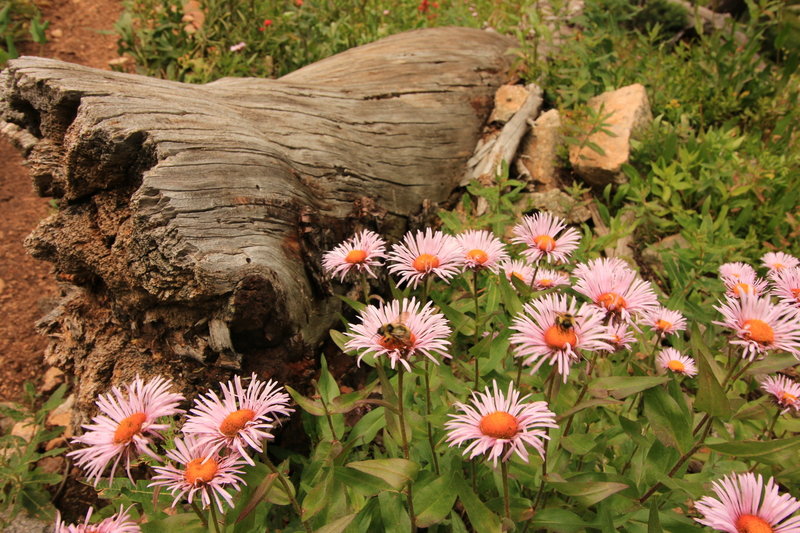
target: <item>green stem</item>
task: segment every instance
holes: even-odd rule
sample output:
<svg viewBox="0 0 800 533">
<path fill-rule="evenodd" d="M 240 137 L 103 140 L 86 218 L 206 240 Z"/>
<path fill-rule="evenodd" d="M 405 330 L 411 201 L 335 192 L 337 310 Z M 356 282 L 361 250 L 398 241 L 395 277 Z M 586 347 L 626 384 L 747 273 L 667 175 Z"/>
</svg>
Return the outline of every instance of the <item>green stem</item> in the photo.
<svg viewBox="0 0 800 533">
<path fill-rule="evenodd" d="M 266 465 L 277 477 L 282 486 L 306 532 L 308 533 L 312 533 L 311 527 L 303 519 L 303 512 L 284 475 L 277 468 L 268 457 L 265 449 L 265 453 L 261 456 Z"/>
<path fill-rule="evenodd" d="M 209 507 L 210 513 L 209 521 L 213 523 L 215 532 L 220 533 L 220 527 L 217 516 L 215 502 L 212 501 Z"/>
<path fill-rule="evenodd" d="M 475 331 L 473 344 L 475 347 L 479 343 L 480 337 L 480 313 L 478 293 L 478 271 L 473 269 L 473 295 L 475 311 Z M 479 373 L 479 358 L 476 353 L 475 358 L 474 389 L 474 390 L 478 391 L 480 374 Z"/>
<path fill-rule="evenodd" d="M 320 398 L 325 414 L 329 428 L 331 432 L 333 441 L 338 441 L 338 438 L 334 428 L 331 415 L 328 409 L 327 403 L 324 398 L 324 395 L 322 391 L 319 387 L 317 383 L 313 383 L 319 394 Z"/>
<path fill-rule="evenodd" d="M 406 460 L 409 460 L 410 455 L 405 425 L 405 418 L 403 394 L 403 378 L 404 374 L 402 365 L 399 365 L 398 372 L 398 412 L 403 453 Z M 417 531 L 414 509 L 413 505 L 412 482 L 409 480 L 407 484 L 407 488 L 406 492 L 408 509 L 413 532 Z"/>
<path fill-rule="evenodd" d="M 369 306 L 370 285 L 365 272 L 361 270 L 360 275 L 360 283 L 365 304 Z"/>
<path fill-rule="evenodd" d="M 517 374 L 515 382 L 515 386 L 517 390 L 521 390 L 521 379 L 523 363 L 523 357 L 517 357 Z"/>
<path fill-rule="evenodd" d="M 736 381 L 738 379 L 755 363 L 755 359 L 749 361 L 742 367 L 740 371 L 735 374 L 730 380 L 725 387 L 725 392 L 727 393 Z"/>
<path fill-rule="evenodd" d="M 508 478 L 508 467 L 506 461 L 501 460 L 501 471 L 503 486 L 504 507 L 505 517 L 511 520 L 510 505 L 509 485 Z"/>
<path fill-rule="evenodd" d="M 439 464 L 433 437 L 432 426 L 430 421 L 431 411 L 431 398 L 430 375 L 430 362 L 426 357 L 425 362 L 425 376 L 424 378 L 425 382 L 426 404 L 426 418 L 427 434 L 432 456 L 435 473 L 440 476 Z"/>
<path fill-rule="evenodd" d="M 774 432 L 774 428 L 781 414 L 781 411 L 779 407 L 774 417 L 773 417 L 771 422 L 765 433 L 765 437 L 769 438 L 770 434 L 771 435 L 775 438 Z"/>
<path fill-rule="evenodd" d="M 195 513 L 199 518 L 204 528 L 208 528 L 208 522 L 204 514 L 200 508 L 197 504 L 196 501 L 192 501 L 190 505 Z"/>
</svg>

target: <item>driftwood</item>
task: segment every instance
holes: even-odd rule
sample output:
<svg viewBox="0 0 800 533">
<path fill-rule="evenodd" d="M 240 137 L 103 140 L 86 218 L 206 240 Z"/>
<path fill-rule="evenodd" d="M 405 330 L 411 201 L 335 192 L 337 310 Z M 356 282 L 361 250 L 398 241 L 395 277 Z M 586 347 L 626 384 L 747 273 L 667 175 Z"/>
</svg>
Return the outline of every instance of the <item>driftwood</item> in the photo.
<svg viewBox="0 0 800 533">
<path fill-rule="evenodd" d="M 187 389 L 236 370 L 292 380 L 315 363 L 319 346 L 334 323 L 339 304 L 320 269 L 319 256 L 362 225 L 398 237 L 424 204 L 446 201 L 461 180 L 498 86 L 508 80 L 510 40 L 495 33 L 461 28 L 441 28 L 404 33 L 325 59 L 277 80 L 224 79 L 205 85 L 191 85 L 92 69 L 53 60 L 28 57 L 12 61 L 0 80 L 0 127 L 26 155 L 37 191 L 59 200 L 59 210 L 38 227 L 25 243 L 35 256 L 52 262 L 66 292 L 60 305 L 40 322 L 41 329 L 54 339 L 46 360 L 76 375 L 79 408 L 89 408 L 97 392 L 136 373 L 166 373 Z"/>
</svg>

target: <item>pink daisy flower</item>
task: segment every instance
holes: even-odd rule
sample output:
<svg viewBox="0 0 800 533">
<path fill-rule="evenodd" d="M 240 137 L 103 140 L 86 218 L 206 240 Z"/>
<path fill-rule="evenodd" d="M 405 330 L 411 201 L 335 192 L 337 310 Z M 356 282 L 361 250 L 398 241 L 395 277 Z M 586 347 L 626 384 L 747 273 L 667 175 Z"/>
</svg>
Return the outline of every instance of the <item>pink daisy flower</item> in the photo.
<svg viewBox="0 0 800 533">
<path fill-rule="evenodd" d="M 611 349 L 607 351 L 614 352 L 624 349 L 629 349 L 636 340 L 636 339 L 628 323 L 624 322 L 612 322 L 607 325 L 607 333 L 610 337 L 608 341 L 607 341 L 611 348 Z"/>
<path fill-rule="evenodd" d="M 509 256 L 505 249 L 505 245 L 490 232 L 485 230 L 471 230 L 456 236 L 457 241 L 461 247 L 464 258 L 464 268 L 470 270 L 487 269 L 493 272 L 497 272 L 499 263 L 508 260 Z"/>
<path fill-rule="evenodd" d="M 520 392 L 513 389 L 513 383 L 509 383 L 506 395 L 498 389 L 496 381 L 493 381 L 493 391 L 486 387 L 485 393 L 472 392 L 472 406 L 457 402 L 456 407 L 463 413 L 448 415 L 453 419 L 445 423 L 445 427 L 448 431 L 447 441 L 452 446 L 459 446 L 465 442 L 472 441 L 464 450 L 463 455 L 470 454 L 470 459 L 483 454 L 496 466 L 498 458 L 506 462 L 514 452 L 524 461 L 528 463 L 528 453 L 526 446 L 532 446 L 544 460 L 544 441 L 549 438 L 544 428 L 556 428 L 555 415 L 548 408 L 547 403 L 543 401 L 524 403 L 528 396 L 520 398 Z"/>
<path fill-rule="evenodd" d="M 719 268 L 719 274 L 721 278 L 744 278 L 753 279 L 757 276 L 755 270 L 748 264 L 741 262 L 732 262 L 723 264 Z"/>
<path fill-rule="evenodd" d="M 596 270 L 602 270 L 614 272 L 617 271 L 632 271 L 631 267 L 623 260 L 617 257 L 609 257 L 607 258 L 596 258 L 585 263 L 581 263 L 575 266 L 572 275 L 579 278 L 585 278 L 587 275 Z"/>
<path fill-rule="evenodd" d="M 516 332 L 510 338 L 511 343 L 516 345 L 515 357 L 525 357 L 523 364 L 528 365 L 535 364 L 530 373 L 536 372 L 542 364 L 557 365 L 557 370 L 565 383 L 572 364 L 580 359 L 579 350 L 595 351 L 600 350 L 613 351 L 608 341 L 610 337 L 603 322 L 604 317 L 603 313 L 596 312 L 589 306 L 585 304 L 578 308 L 575 299 L 561 295 L 549 294 L 523 306 L 523 311 L 514 318 L 510 328 Z"/>
<path fill-rule="evenodd" d="M 225 488 L 230 486 L 235 490 L 240 490 L 239 484 L 245 484 L 239 474 L 243 474 L 244 461 L 238 453 L 232 453 L 223 457 L 213 451 L 214 444 L 210 442 L 203 443 L 188 435 L 184 440 L 178 438 L 174 439 L 175 449 L 166 452 L 167 458 L 182 466 L 178 467 L 171 464 L 153 467 L 156 473 L 148 487 L 163 486 L 175 497 L 172 503 L 173 508 L 183 497 L 190 503 L 199 495 L 203 508 L 210 506 L 213 499 L 221 513 L 224 513 L 223 500 L 232 508 L 234 504 L 232 497 Z"/>
<path fill-rule="evenodd" d="M 392 369 L 399 361 L 410 373 L 411 369 L 409 359 L 418 352 L 438 364 L 435 353 L 445 358 L 451 357 L 446 351 L 450 342 L 448 338 L 452 332 L 444 316 L 434 312 L 433 303 L 428 301 L 423 308 L 416 298 L 392 301 L 379 307 L 369 306 L 361 313 L 360 323 L 352 327 L 351 332 L 344 334 L 350 337 L 345 346 L 345 350 L 359 350 L 357 364 L 366 354 L 372 354 L 376 357 L 384 355 L 388 357 Z"/>
<path fill-rule="evenodd" d="M 596 262 L 594 269 L 582 268 L 578 269 L 581 275 L 574 287 L 577 292 L 583 294 L 591 300 L 592 305 L 613 317 L 618 317 L 624 321 L 630 321 L 633 314 L 646 314 L 655 311 L 659 306 L 657 298 L 650 283 L 639 278 L 633 270 L 611 262 Z"/>
<path fill-rule="evenodd" d="M 79 466 L 85 470 L 88 478 L 93 479 L 96 486 L 109 463 L 113 463 L 109 478 L 113 478 L 118 465 L 122 461 L 130 479 L 131 460 L 135 461 L 142 453 L 158 460 L 158 456 L 148 448 L 155 436 L 161 438 L 159 431 L 169 428 L 170 424 L 156 424 L 159 418 L 184 412 L 176 407 L 184 399 L 182 395 L 169 392 L 171 381 L 158 376 L 146 383 L 138 375 L 133 382 L 127 385 L 127 396 L 118 387 L 112 387 L 111 392 L 100 396 L 96 403 L 101 413 L 93 418 L 93 423 L 82 426 L 86 431 L 83 435 L 72 440 L 72 443 L 82 443 L 88 447 L 73 451 L 67 454 Z"/>
<path fill-rule="evenodd" d="M 369 230 L 364 230 L 339 245 L 332 250 L 325 253 L 322 262 L 324 270 L 333 277 L 339 276 L 342 282 L 351 271 L 364 272 L 375 278 L 377 276 L 371 268 L 383 265 L 380 260 L 386 257 L 385 250 L 386 243 L 379 235 Z"/>
<path fill-rule="evenodd" d="M 791 353 L 800 360 L 800 317 L 795 309 L 783 303 L 774 304 L 768 299 L 744 294 L 741 298 L 726 298 L 726 302 L 714 307 L 724 316 L 724 321 L 714 321 L 713 323 L 732 330 L 737 338 L 729 342 L 745 347 L 742 356 L 750 361 L 770 350 L 781 350 Z"/>
<path fill-rule="evenodd" d="M 783 252 L 768 252 L 761 259 L 763 266 L 769 269 L 771 275 L 788 268 L 793 268 L 800 265 L 800 260 L 790 255 Z"/>
<path fill-rule="evenodd" d="M 686 329 L 686 320 L 680 312 L 671 310 L 659 305 L 658 307 L 648 312 L 644 316 L 644 323 L 662 335 L 666 335 L 682 331 Z"/>
<path fill-rule="evenodd" d="M 408 284 L 415 288 L 427 275 L 434 275 L 446 281 L 461 271 L 464 261 L 464 256 L 461 247 L 455 238 L 439 231 L 433 232 L 431 228 L 426 228 L 425 232 L 407 233 L 401 242 L 393 246 L 389 258 L 392 263 L 389 267 L 389 271 L 400 276 L 399 285 Z"/>
<path fill-rule="evenodd" d="M 547 212 L 539 212 L 532 216 L 523 216 L 522 222 L 513 228 L 513 233 L 517 236 L 511 240 L 516 244 L 525 244 L 528 248 L 522 252 L 530 261 L 535 262 L 545 258 L 548 262 L 566 262 L 569 257 L 577 248 L 581 238 L 580 234 L 575 228 L 568 228 L 563 220 Z"/>
<path fill-rule="evenodd" d="M 570 285 L 570 279 L 567 274 L 553 270 L 547 269 L 538 269 L 535 273 L 533 284 L 534 289 L 539 290 L 544 290 L 560 286 L 566 286 Z"/>
<path fill-rule="evenodd" d="M 278 414 L 288 417 L 294 410 L 288 406 L 290 398 L 276 382 L 259 380 L 254 372 L 246 391 L 242 385 L 241 376 L 235 376 L 233 381 L 221 385 L 223 396 L 222 400 L 214 391 L 210 391 L 204 396 L 198 397 L 182 429 L 184 434 L 195 436 L 200 444 L 210 444 L 209 453 L 217 453 L 223 449 L 235 450 L 248 464 L 255 464 L 245 450 L 250 447 L 260 452 L 263 451 L 262 442 L 274 436 L 268 431 L 274 427 L 272 423 Z"/>
<path fill-rule="evenodd" d="M 775 272 L 771 277 L 773 285 L 772 293 L 778 297 L 781 302 L 796 307 L 800 307 L 800 267 L 790 267 Z"/>
<path fill-rule="evenodd" d="M 749 272 L 745 271 L 738 275 L 720 276 L 726 289 L 726 295 L 733 298 L 737 298 L 744 294 L 760 296 L 764 293 L 768 286 L 768 282 L 762 278 L 758 277 L 754 272 Z"/>
<path fill-rule="evenodd" d="M 67 524 L 61 520 L 61 516 L 59 511 L 57 511 L 54 533 L 139 533 L 141 530 L 138 524 L 129 517 L 128 512 L 121 507 L 118 513 L 95 524 L 91 524 L 90 521 L 94 509 L 90 507 L 82 524 Z"/>
<path fill-rule="evenodd" d="M 661 351 L 657 357 L 656 362 L 659 368 L 663 370 L 685 375 L 693 378 L 697 373 L 697 369 L 693 359 L 680 353 L 677 349 L 671 348 L 666 348 Z"/>
<path fill-rule="evenodd" d="M 727 533 L 800 533 L 800 516 L 791 517 L 800 507 L 800 502 L 788 494 L 779 495 L 779 488 L 770 477 L 765 486 L 761 475 L 756 476 L 750 472 L 743 474 L 732 474 L 712 483 L 713 489 L 719 499 L 707 496 L 696 502 L 695 507 L 704 517 L 694 519 L 702 524 Z"/>
<path fill-rule="evenodd" d="M 772 395 L 779 406 L 783 408 L 781 415 L 793 408 L 795 412 L 800 411 L 800 385 L 787 377 L 778 375 L 780 376 L 767 376 L 761 383 L 761 389 Z"/>
<path fill-rule="evenodd" d="M 521 260 L 503 261 L 499 266 L 502 271 L 510 282 L 515 277 L 521 281 L 526 285 L 530 286 L 531 284 L 534 273 L 534 268 L 526 262 Z"/>
</svg>

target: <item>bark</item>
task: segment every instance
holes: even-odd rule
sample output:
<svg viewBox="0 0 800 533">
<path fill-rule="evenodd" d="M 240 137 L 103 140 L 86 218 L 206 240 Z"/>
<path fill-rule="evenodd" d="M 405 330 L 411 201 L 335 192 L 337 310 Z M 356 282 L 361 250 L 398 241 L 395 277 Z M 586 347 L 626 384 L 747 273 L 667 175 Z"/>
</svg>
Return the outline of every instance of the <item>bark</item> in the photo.
<svg viewBox="0 0 800 533">
<path fill-rule="evenodd" d="M 463 175 L 498 86 L 508 81 L 510 40 L 494 33 L 462 28 L 440 28 L 399 34 L 313 64 L 280 79 L 222 79 L 202 86 L 103 71 L 31 56 L 12 61 L 0 78 L 0 127 L 26 154 L 37 191 L 59 200 L 59 212 L 42 222 L 26 242 L 33 255 L 51 262 L 67 290 L 61 305 L 41 321 L 40 327 L 54 339 L 46 360 L 76 374 L 79 404 L 86 409 L 109 382 L 128 380 L 135 374 L 168 373 L 182 386 L 200 385 L 232 368 L 288 380 L 310 371 L 320 344 L 333 324 L 340 305 L 320 267 L 320 254 L 364 226 L 397 237 L 425 205 L 447 201 Z"/>
</svg>

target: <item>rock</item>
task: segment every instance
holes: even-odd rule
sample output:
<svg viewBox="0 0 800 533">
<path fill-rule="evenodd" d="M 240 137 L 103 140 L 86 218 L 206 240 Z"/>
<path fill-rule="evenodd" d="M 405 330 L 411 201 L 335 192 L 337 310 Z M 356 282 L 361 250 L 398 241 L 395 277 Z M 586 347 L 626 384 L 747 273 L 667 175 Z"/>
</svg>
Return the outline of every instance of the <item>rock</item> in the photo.
<svg viewBox="0 0 800 533">
<path fill-rule="evenodd" d="M 68 437 L 72 436 L 72 425 L 73 413 L 75 402 L 75 394 L 70 394 L 65 401 L 48 414 L 46 421 L 46 426 L 61 426 L 66 428 L 63 437 Z"/>
<path fill-rule="evenodd" d="M 42 383 L 39 387 L 39 392 L 45 394 L 51 393 L 59 386 L 65 382 L 64 373 L 56 367 L 50 367 L 45 373 L 42 379 Z"/>
<path fill-rule="evenodd" d="M 8 523 L 2 531 L 5 533 L 47 533 L 53 531 L 54 526 L 54 522 L 45 522 L 41 520 L 30 517 L 24 514 L 19 514 L 12 519 L 12 521 Z M 7 518 L 4 516 L 0 516 L 0 523 L 4 523 Z"/>
<path fill-rule="evenodd" d="M 19 437 L 28 442 L 32 440 L 36 432 L 37 427 L 31 418 L 26 419 L 15 423 L 11 430 L 11 435 Z"/>
<path fill-rule="evenodd" d="M 63 37 L 63 30 L 62 30 L 58 28 L 55 28 L 49 31 L 50 37 L 52 39 L 58 39 L 62 37 Z"/>
<path fill-rule="evenodd" d="M 521 107 L 528 96 L 529 92 L 524 86 L 518 85 L 503 85 L 495 92 L 494 103 L 494 108 L 488 122 L 495 122 L 506 123 Z"/>
<path fill-rule="evenodd" d="M 675 234 L 666 237 L 659 241 L 645 248 L 642 252 L 641 256 L 642 262 L 652 270 L 659 270 L 663 269 L 663 264 L 661 256 L 662 252 L 669 249 L 689 247 L 689 243 L 681 234 Z"/>
<path fill-rule="evenodd" d="M 41 459 L 36 463 L 39 468 L 43 471 L 49 474 L 61 474 L 64 470 L 65 462 L 65 458 L 62 456 L 54 456 L 50 457 L 46 457 Z"/>
<path fill-rule="evenodd" d="M 0 411 L 0 434 L 5 434 L 9 432 L 13 427 L 15 423 L 14 419 L 9 416 L 3 415 L 2 411 Z M 0 402 L 0 406 L 7 409 L 17 411 L 17 405 L 12 402 Z"/>
<path fill-rule="evenodd" d="M 525 196 L 522 201 L 527 201 L 530 208 L 536 209 L 549 212 L 564 219 L 568 224 L 575 224 L 583 222 L 591 218 L 591 213 L 585 202 L 577 200 L 559 189 L 551 189 L 546 191 L 531 193 Z"/>
<path fill-rule="evenodd" d="M 570 147 L 570 161 L 576 173 L 593 186 L 622 181 L 621 166 L 629 161 L 631 148 L 630 141 L 641 129 L 653 120 L 645 88 L 640 84 L 634 84 L 611 92 L 607 92 L 589 100 L 588 106 L 603 117 L 604 128 L 613 133 L 615 137 L 600 131 L 590 134 L 587 141 L 596 144 L 605 154 L 600 154 L 587 145 Z M 587 129 L 592 127 L 586 124 Z"/>
<path fill-rule="evenodd" d="M 556 166 L 558 151 L 562 145 L 560 113 L 553 108 L 539 116 L 533 124 L 532 132 L 523 142 L 523 146 L 517 161 L 517 168 L 520 173 L 529 175 L 532 180 L 543 185 L 542 189 L 548 189 L 556 187 Z"/>
</svg>

